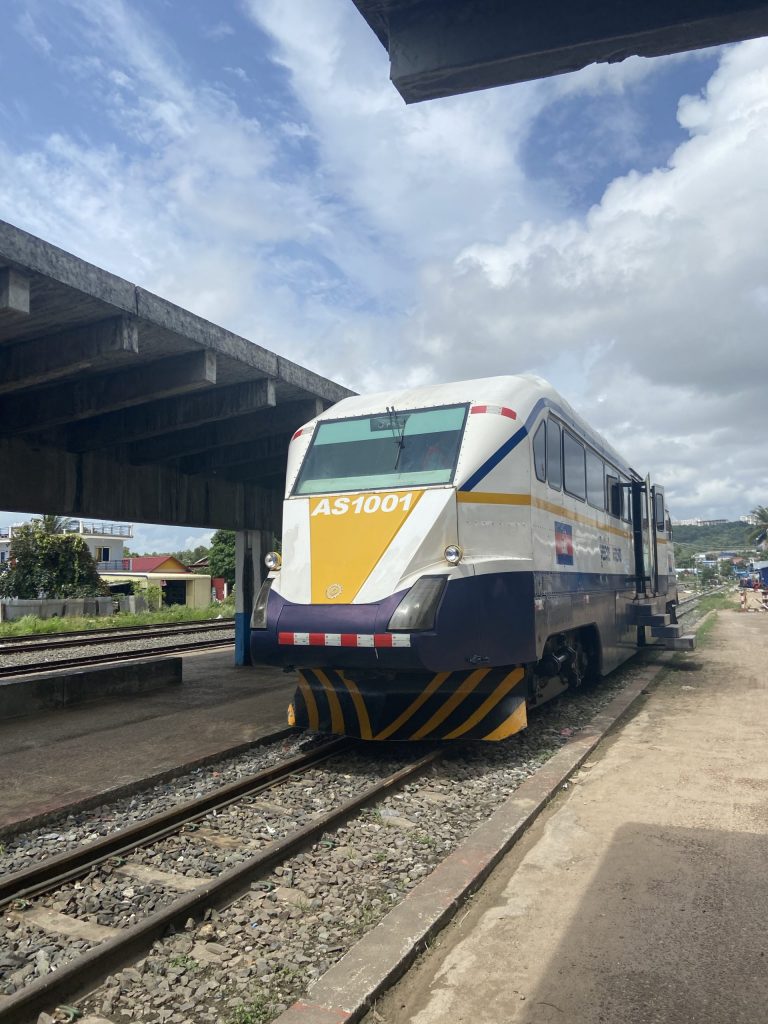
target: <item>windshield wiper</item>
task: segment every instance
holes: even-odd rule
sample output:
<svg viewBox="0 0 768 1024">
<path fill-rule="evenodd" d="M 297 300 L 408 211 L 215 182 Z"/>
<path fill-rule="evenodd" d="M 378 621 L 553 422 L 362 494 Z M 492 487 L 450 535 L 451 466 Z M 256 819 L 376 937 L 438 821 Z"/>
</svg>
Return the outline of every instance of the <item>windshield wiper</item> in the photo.
<svg viewBox="0 0 768 1024">
<path fill-rule="evenodd" d="M 389 424 L 392 431 L 393 437 L 398 446 L 398 451 L 394 466 L 395 471 L 398 467 L 400 457 L 405 445 L 404 441 L 405 419 L 399 420 L 394 407 L 386 407 L 386 411 L 389 417 Z"/>
</svg>

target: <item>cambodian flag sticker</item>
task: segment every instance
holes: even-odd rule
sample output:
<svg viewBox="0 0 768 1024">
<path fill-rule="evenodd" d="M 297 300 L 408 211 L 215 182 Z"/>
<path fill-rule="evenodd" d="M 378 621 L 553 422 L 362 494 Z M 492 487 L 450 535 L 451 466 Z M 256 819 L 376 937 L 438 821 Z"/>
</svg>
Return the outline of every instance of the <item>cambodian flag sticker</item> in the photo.
<svg viewBox="0 0 768 1024">
<path fill-rule="evenodd" d="M 574 553 L 572 533 L 572 525 L 555 522 L 555 531 L 556 559 L 558 564 L 565 565 L 574 565 L 574 560 L 573 553 Z"/>
</svg>

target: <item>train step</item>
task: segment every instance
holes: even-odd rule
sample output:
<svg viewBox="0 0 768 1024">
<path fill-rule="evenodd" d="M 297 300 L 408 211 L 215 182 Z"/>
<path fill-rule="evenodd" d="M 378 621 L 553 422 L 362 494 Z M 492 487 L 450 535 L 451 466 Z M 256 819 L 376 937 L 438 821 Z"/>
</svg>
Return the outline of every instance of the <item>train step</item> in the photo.
<svg viewBox="0 0 768 1024">
<path fill-rule="evenodd" d="M 678 624 L 673 624 L 668 622 L 664 624 L 654 625 L 650 627 L 651 636 L 664 639 L 676 639 L 682 636 L 682 627 Z"/>
<path fill-rule="evenodd" d="M 633 603 L 628 606 L 630 621 L 638 625 L 657 627 L 669 625 L 671 620 L 668 614 L 656 612 L 651 606 L 635 604 Z"/>
<path fill-rule="evenodd" d="M 663 643 L 666 648 L 672 650 L 678 650 L 691 651 L 696 649 L 696 638 L 694 634 L 687 634 L 674 638 L 665 639 Z"/>
</svg>

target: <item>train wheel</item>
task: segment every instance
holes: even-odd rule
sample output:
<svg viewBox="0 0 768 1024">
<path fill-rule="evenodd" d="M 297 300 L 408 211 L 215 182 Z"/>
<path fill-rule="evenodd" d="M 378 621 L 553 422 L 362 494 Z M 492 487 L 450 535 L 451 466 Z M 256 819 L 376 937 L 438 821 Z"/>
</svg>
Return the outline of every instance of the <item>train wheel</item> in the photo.
<svg viewBox="0 0 768 1024">
<path fill-rule="evenodd" d="M 568 669 L 567 680 L 569 687 L 574 689 L 586 684 L 595 683 L 599 678 L 599 640 L 595 629 L 587 627 L 570 634 L 568 638 L 568 646 L 572 653 Z"/>
</svg>

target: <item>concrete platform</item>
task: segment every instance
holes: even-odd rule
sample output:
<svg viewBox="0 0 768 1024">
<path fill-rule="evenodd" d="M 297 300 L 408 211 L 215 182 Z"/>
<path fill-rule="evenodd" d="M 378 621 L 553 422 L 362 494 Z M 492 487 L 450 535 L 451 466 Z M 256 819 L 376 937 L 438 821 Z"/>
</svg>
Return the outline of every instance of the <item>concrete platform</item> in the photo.
<svg viewBox="0 0 768 1024">
<path fill-rule="evenodd" d="M 295 688 L 294 678 L 274 669 L 234 668 L 232 650 L 184 655 L 183 684 L 157 692 L 46 713 L 33 717 L 0 722 L 0 833 L 18 829 L 21 823 L 67 807 L 93 805 L 102 793 L 129 788 L 148 776 L 172 773 L 180 767 L 212 756 L 224 749 L 243 745 L 286 727 L 286 708 Z"/>
<path fill-rule="evenodd" d="M 83 669 L 42 672 L 29 676 L 8 677 L 0 681 L 0 720 L 27 716 L 84 703 L 89 701 L 131 696 L 182 683 L 182 657 L 163 657 L 154 659 L 132 660 Z"/>
<path fill-rule="evenodd" d="M 625 1020 L 637 1024 L 751 1024 L 765 1020 L 768 1003 L 768 727 L 768 628 L 760 617 L 723 612 L 701 650 L 679 662 L 645 700 L 644 707 L 587 761 L 574 784 L 556 798 L 464 911 L 401 983 L 379 1002 L 367 1019 L 378 1024 L 552 1024 L 611 1024 Z"/>
</svg>

